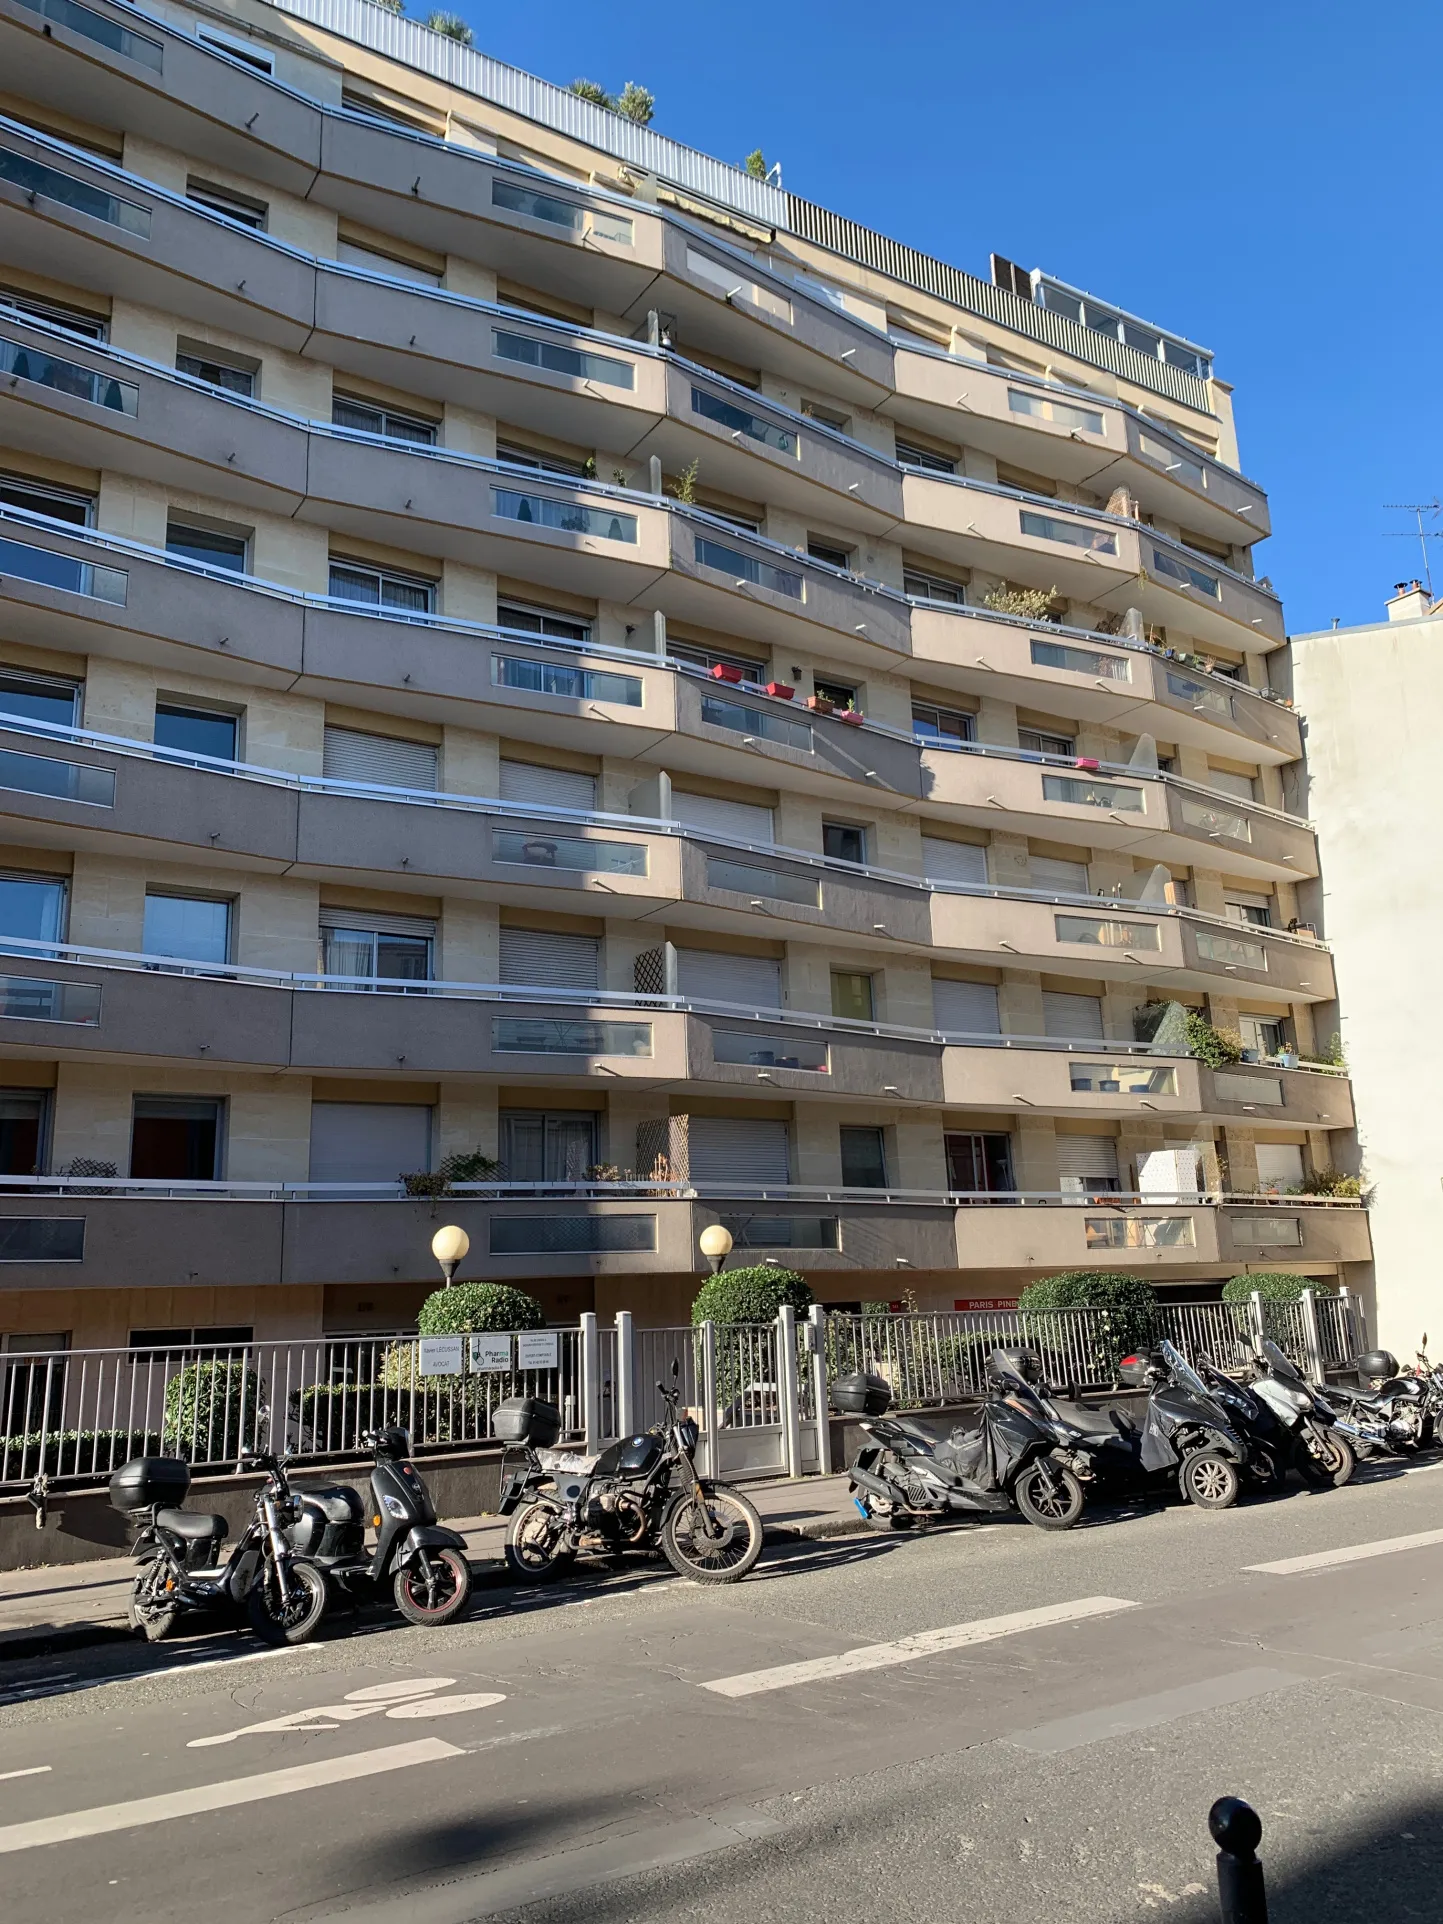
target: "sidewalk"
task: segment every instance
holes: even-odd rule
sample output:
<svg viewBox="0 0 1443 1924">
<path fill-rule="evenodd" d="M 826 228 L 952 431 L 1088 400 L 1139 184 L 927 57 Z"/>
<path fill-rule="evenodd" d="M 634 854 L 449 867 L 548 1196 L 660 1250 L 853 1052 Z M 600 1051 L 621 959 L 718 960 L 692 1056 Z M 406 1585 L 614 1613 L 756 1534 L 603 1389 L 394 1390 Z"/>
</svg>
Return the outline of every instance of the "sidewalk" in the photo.
<svg viewBox="0 0 1443 1924">
<path fill-rule="evenodd" d="M 127 1607 L 135 1565 L 127 1555 L 97 1561 L 0 1573 L 0 1664 L 128 1638 Z M 744 1487 L 761 1514 L 768 1543 L 849 1535 L 864 1527 L 848 1493 L 845 1474 L 827 1477 L 752 1483 Z M 500 1518 L 484 1517 L 444 1520 L 464 1535 L 480 1588 L 507 1582 L 503 1558 L 507 1523 Z"/>
</svg>

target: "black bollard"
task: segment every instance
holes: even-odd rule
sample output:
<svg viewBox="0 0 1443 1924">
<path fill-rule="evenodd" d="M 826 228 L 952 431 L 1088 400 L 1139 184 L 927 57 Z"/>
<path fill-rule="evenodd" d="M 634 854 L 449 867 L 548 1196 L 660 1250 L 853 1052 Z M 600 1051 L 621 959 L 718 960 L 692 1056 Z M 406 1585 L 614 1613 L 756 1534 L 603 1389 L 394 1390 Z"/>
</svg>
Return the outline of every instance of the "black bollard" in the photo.
<svg viewBox="0 0 1443 1924">
<path fill-rule="evenodd" d="M 1217 1867 L 1222 1924 L 1267 1924 L 1268 1914 L 1263 1868 L 1255 1852 L 1262 1835 L 1261 1821 L 1251 1806 L 1241 1799 L 1227 1796 L 1216 1801 L 1209 1812 L 1209 1830 L 1218 1847 Z"/>
</svg>

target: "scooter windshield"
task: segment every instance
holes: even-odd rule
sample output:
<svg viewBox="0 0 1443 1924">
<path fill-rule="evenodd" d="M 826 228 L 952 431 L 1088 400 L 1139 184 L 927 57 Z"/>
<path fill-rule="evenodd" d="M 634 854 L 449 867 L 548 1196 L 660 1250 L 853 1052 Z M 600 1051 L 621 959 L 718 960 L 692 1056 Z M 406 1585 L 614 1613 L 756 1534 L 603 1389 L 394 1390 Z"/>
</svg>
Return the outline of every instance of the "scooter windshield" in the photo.
<svg viewBox="0 0 1443 1924">
<path fill-rule="evenodd" d="M 1161 1353 L 1176 1383 L 1197 1395 L 1208 1397 L 1212 1394 L 1203 1379 L 1182 1354 L 1169 1340 L 1164 1339 L 1160 1345 Z"/>
<path fill-rule="evenodd" d="M 1301 1385 L 1303 1380 L 1297 1367 L 1281 1350 L 1272 1339 L 1264 1338 L 1260 1347 L 1260 1353 L 1274 1374 L 1287 1380 Z"/>
</svg>

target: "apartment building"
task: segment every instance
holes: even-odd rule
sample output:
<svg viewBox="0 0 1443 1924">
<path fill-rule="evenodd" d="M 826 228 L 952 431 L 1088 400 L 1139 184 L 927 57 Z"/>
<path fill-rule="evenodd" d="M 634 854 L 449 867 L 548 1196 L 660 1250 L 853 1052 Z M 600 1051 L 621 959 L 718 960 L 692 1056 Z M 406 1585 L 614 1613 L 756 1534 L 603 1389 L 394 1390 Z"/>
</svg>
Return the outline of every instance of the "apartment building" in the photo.
<svg viewBox="0 0 1443 1924">
<path fill-rule="evenodd" d="M 1348 1079 L 1322 1063 L 1313 1011 L 1335 997 L 1332 957 L 1298 913 L 1318 846 L 1295 801 L 1299 718 L 1269 682 L 1285 634 L 1278 597 L 1252 567 L 1268 501 L 1240 467 L 1228 385 L 1198 345 L 999 257 L 985 282 L 361 1 L 0 0 L 0 1052 L 0 1331 L 7 1346 L 397 1328 L 436 1282 L 430 1235 L 454 1219 L 472 1239 L 462 1275 L 520 1282 L 558 1318 L 628 1306 L 642 1322 L 683 1318 L 703 1272 L 698 1233 L 722 1220 L 741 1259 L 800 1267 L 825 1301 L 996 1302 L 1057 1267 L 1126 1267 L 1195 1297 L 1247 1267 L 1288 1267 L 1334 1287 L 1370 1255 L 1358 1209 L 1296 1195 L 1353 1123 Z M 1212 1068 L 1187 1046 L 1190 1015 L 1242 1037 L 1244 1060 Z"/>
</svg>

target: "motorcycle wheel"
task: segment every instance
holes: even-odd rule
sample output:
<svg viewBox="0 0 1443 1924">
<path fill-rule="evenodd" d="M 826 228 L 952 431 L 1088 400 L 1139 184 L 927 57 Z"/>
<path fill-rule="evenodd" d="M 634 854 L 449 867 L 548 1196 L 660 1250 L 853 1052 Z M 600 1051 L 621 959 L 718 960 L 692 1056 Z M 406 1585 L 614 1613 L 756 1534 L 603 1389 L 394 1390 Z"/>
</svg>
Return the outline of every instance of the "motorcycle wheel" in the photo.
<svg viewBox="0 0 1443 1924">
<path fill-rule="evenodd" d="M 393 1592 L 397 1608 L 408 1622 L 418 1625 L 441 1625 L 455 1620 L 465 1609 L 471 1593 L 471 1574 L 469 1564 L 464 1556 L 450 1549 L 418 1551 L 411 1561 L 395 1574 Z"/>
<path fill-rule="evenodd" d="M 129 1602 L 128 1620 L 131 1631 L 149 1642 L 158 1642 L 168 1638 L 180 1615 L 180 1606 L 172 1602 L 157 1605 L 141 1594 L 141 1579 L 137 1579 Z"/>
<path fill-rule="evenodd" d="M 1041 1529 L 1057 1531 L 1072 1528 L 1081 1517 L 1085 1501 L 1082 1485 L 1070 1470 L 1053 1466 L 1051 1473 L 1056 1487 L 1050 1487 L 1041 1464 L 1034 1463 L 1025 1470 L 1015 1485 L 1014 1495 L 1019 1509 L 1028 1522 Z"/>
<path fill-rule="evenodd" d="M 1240 1477 L 1236 1464 L 1216 1451 L 1201 1450 L 1193 1452 L 1186 1457 L 1179 1473 L 1179 1481 L 1183 1495 L 1197 1507 L 1210 1510 L 1219 1510 L 1231 1507 L 1237 1502 L 1240 1489 Z"/>
<path fill-rule="evenodd" d="M 704 1484 L 701 1503 L 685 1493 L 670 1507 L 661 1527 L 661 1547 L 667 1560 L 678 1574 L 707 1585 L 739 1582 L 755 1565 L 762 1550 L 763 1528 L 757 1509 L 738 1491 L 721 1483 Z"/>
<path fill-rule="evenodd" d="M 565 1544 L 563 1520 L 559 1511 L 548 1503 L 534 1502 L 519 1509 L 512 1521 L 505 1550 L 506 1561 L 514 1576 L 527 1583 L 546 1582 L 561 1574 L 575 1562 L 576 1552 Z"/>
<path fill-rule="evenodd" d="M 309 1563 L 293 1562 L 289 1570 L 289 1594 L 283 1599 L 275 1595 L 273 1573 L 267 1568 L 263 1568 L 248 1594 L 247 1609 L 251 1628 L 263 1641 L 274 1646 L 299 1645 L 314 1637 L 324 1616 L 328 1599 L 327 1586 L 321 1573 Z"/>
<path fill-rule="evenodd" d="M 1299 1468 L 1304 1481 L 1310 1488 L 1319 1491 L 1346 1485 L 1351 1479 L 1356 1468 L 1357 1458 L 1349 1440 L 1330 1431 L 1323 1440 L 1324 1455 L 1320 1460 L 1305 1451 L 1300 1453 Z"/>
</svg>

